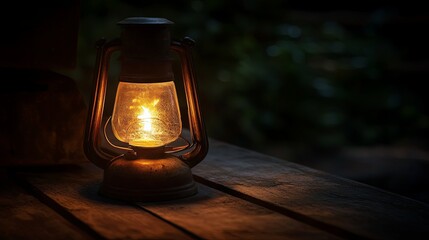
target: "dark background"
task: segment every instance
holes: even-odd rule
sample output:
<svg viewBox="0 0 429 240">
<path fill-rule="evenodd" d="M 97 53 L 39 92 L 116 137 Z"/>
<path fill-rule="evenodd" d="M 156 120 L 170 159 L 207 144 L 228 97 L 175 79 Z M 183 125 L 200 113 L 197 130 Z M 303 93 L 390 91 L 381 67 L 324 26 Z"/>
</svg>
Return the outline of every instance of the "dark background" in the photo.
<svg viewBox="0 0 429 240">
<path fill-rule="evenodd" d="M 173 37 L 190 36 L 196 40 L 195 59 L 200 92 L 200 99 L 209 136 L 221 140 L 376 186 L 420 200 L 429 202 L 429 194 L 426 190 L 428 184 L 429 160 L 428 143 L 429 123 L 427 84 L 429 74 L 428 43 L 429 15 L 424 7 L 415 0 L 393 5 L 390 1 L 365 2 L 357 1 L 269 1 L 265 0 L 235 1 L 220 0 L 198 1 L 183 1 L 94 0 L 79 2 L 79 26 L 76 69 L 70 70 L 60 68 L 55 70 L 74 79 L 87 102 L 90 94 L 95 56 L 95 41 L 102 37 L 112 39 L 120 36 L 120 30 L 116 23 L 125 18 L 134 16 L 163 17 L 177 23 L 171 28 Z M 113 75 L 117 74 L 119 66 L 113 65 L 111 71 Z M 115 93 L 114 84 L 110 85 L 109 94 Z M 32 5 L 31 12 L 41 10 Z M 3 20 L 13 19 L 13 14 Z"/>
<path fill-rule="evenodd" d="M 427 46 L 428 38 L 424 32 L 429 20 L 420 8 L 411 4 L 406 6 L 386 6 L 381 2 L 372 5 L 368 3 L 353 4 L 331 1 L 316 4 L 304 2 L 278 1 L 86 1 L 82 4 L 79 41 L 79 66 L 83 91 L 89 89 L 88 77 L 92 72 L 94 54 L 93 43 L 100 37 L 114 38 L 120 35 L 116 22 L 128 16 L 155 16 L 168 18 L 176 23 L 172 30 L 174 37 L 191 36 L 197 41 L 196 56 L 203 105 L 208 129 L 212 137 L 260 150 L 272 147 L 280 142 L 300 146 L 329 149 L 352 145 L 367 146 L 377 144 L 409 144 L 427 147 L 426 137 L 429 121 L 425 105 L 425 89 L 423 85 L 428 73 Z"/>
</svg>

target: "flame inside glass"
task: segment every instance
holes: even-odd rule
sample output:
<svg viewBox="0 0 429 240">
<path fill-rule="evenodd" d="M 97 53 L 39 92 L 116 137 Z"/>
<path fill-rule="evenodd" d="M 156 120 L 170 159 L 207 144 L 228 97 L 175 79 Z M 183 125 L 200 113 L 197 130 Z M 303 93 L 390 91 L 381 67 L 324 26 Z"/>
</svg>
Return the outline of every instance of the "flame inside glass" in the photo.
<svg viewBox="0 0 429 240">
<path fill-rule="evenodd" d="M 112 129 L 115 136 L 120 141 L 125 142 L 132 146 L 152 148 L 163 146 L 176 140 L 181 135 L 182 126 L 176 91 L 173 80 L 168 82 L 154 83 L 138 83 L 120 82 L 117 90 L 112 119 Z"/>
</svg>

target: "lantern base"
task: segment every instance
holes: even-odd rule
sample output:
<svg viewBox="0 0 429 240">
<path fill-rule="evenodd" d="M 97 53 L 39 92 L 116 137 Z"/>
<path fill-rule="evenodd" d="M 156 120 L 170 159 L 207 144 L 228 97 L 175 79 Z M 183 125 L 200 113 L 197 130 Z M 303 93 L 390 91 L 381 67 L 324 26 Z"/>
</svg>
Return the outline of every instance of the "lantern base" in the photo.
<svg viewBox="0 0 429 240">
<path fill-rule="evenodd" d="M 132 201 L 161 201 L 177 199 L 191 196 L 197 193 L 197 187 L 193 179 L 190 168 L 178 158 L 174 156 L 165 156 L 164 158 L 156 159 L 139 159 L 131 160 L 121 157 L 114 159 L 110 165 L 105 169 L 103 182 L 99 193 L 104 196 L 117 199 Z"/>
</svg>

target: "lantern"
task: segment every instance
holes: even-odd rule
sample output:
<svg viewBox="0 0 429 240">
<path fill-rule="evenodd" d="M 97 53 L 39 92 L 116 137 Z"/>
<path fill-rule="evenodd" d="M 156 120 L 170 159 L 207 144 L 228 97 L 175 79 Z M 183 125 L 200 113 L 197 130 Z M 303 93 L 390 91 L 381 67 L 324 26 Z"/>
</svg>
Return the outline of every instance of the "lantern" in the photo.
<svg viewBox="0 0 429 240">
<path fill-rule="evenodd" d="M 97 56 L 93 92 L 87 122 L 84 147 L 86 155 L 93 163 L 104 170 L 103 181 L 100 188 L 100 194 L 113 198 L 137 201 L 154 201 L 174 199 L 190 196 L 196 193 L 197 189 L 190 169 L 201 161 L 207 154 L 208 142 L 199 106 L 195 80 L 191 58 L 191 49 L 194 43 L 189 37 L 181 41 L 170 41 L 169 26 L 174 23 L 162 18 L 150 18 L 136 17 L 122 20 L 118 23 L 122 29 L 120 38 L 109 42 L 101 39 L 97 44 Z M 115 51 L 121 51 L 121 69 L 111 121 L 112 135 L 126 146 L 113 145 L 105 133 L 107 122 L 102 123 L 104 104 L 108 80 L 109 59 Z M 172 68 L 171 52 L 176 52 L 180 58 L 184 88 L 186 97 L 191 140 L 184 146 L 172 146 L 182 136 L 182 123 Z M 107 148 L 102 145 L 103 136 L 114 148 Z"/>
</svg>

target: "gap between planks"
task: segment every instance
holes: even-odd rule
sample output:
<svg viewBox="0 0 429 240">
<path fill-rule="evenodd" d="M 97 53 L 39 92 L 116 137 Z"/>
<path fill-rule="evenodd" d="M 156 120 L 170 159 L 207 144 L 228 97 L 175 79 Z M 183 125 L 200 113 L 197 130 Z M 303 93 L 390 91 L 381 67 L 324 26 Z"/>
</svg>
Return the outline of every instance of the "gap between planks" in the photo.
<svg viewBox="0 0 429 240">
<path fill-rule="evenodd" d="M 284 238 L 287 236 L 294 237 L 298 239 L 314 239 L 314 237 L 328 239 L 337 239 L 334 235 L 295 220 L 276 212 L 222 192 L 207 186 L 202 185 L 201 192 L 196 200 L 202 199 L 211 201 L 206 201 L 190 205 L 186 205 L 186 201 L 161 204 L 157 204 L 149 206 L 143 206 L 144 212 L 167 224 L 191 238 L 214 238 L 229 239 L 236 234 L 244 234 L 248 237 L 252 237 L 255 235 L 248 235 L 254 233 L 261 237 L 261 233 L 265 234 L 269 233 L 278 238 Z M 27 182 L 39 190 L 41 194 L 46 195 L 51 198 L 54 202 L 62 206 L 81 221 L 87 224 L 88 222 L 83 219 L 79 212 L 75 213 L 73 207 L 75 203 L 70 203 L 80 195 L 76 191 L 79 187 L 100 179 L 101 175 L 101 170 L 96 169 L 91 165 L 84 165 L 81 171 L 71 172 L 59 172 L 43 174 L 29 175 L 24 175 Z M 235 220 L 221 218 L 218 223 L 212 221 L 221 217 L 209 210 L 214 208 L 213 207 L 221 209 L 225 213 L 231 210 L 232 216 Z M 202 224 L 201 220 L 216 224 L 214 228 Z M 231 223 L 241 224 L 238 226 L 224 225 Z M 206 230 L 199 228 L 203 226 L 208 227 Z M 188 212 L 188 206 L 192 212 L 190 215 Z M 253 218 L 247 219 L 243 214 Z M 140 208 L 142 211 L 142 205 L 137 203 Z M 95 193 L 95 188 L 90 191 Z M 185 207 L 181 211 L 180 206 Z M 100 229 L 92 226 L 95 230 Z M 188 201 L 187 204 L 194 202 Z M 266 220 L 272 221 L 267 223 Z M 191 236 L 187 235 L 192 232 Z M 174 222 L 174 226 L 170 225 Z M 187 230 L 183 233 L 183 229 Z M 105 237 L 105 233 L 101 234 Z M 204 218 L 199 220 L 199 217 Z M 100 211 L 100 209 L 94 211 Z"/>
<path fill-rule="evenodd" d="M 280 206 L 257 198 L 235 190 L 225 186 L 206 179 L 200 176 L 194 174 L 194 179 L 198 182 L 207 186 L 218 190 L 232 196 L 239 198 L 243 200 L 259 206 L 284 215 L 291 218 L 303 223 L 309 225 L 318 229 L 332 234 L 342 238 L 357 240 L 366 240 L 371 239 L 366 237 L 358 235 L 354 233 L 330 224 L 322 222 L 289 209 Z"/>
<path fill-rule="evenodd" d="M 18 177 L 15 173 L 12 176 L 14 180 L 30 194 L 40 201 L 42 203 L 57 213 L 62 217 L 80 229 L 88 234 L 95 239 L 107 239 L 95 231 L 89 226 L 83 222 L 78 218 L 68 211 L 62 206 L 56 202 L 37 188 L 31 184 L 22 177 Z"/>
<path fill-rule="evenodd" d="M 25 175 L 13 173 L 12 176 L 20 186 L 24 188 L 26 191 L 37 199 L 42 203 L 57 213 L 67 221 L 74 225 L 91 236 L 92 238 L 105 240 L 110 238 L 98 232 L 90 226 L 83 220 L 69 211 L 63 206 L 41 190 L 36 186 L 26 179 Z M 130 206 L 132 206 L 149 214 L 161 221 L 162 221 L 186 235 L 192 239 L 196 239 L 198 240 L 203 239 L 190 231 L 175 224 L 144 208 L 134 203 L 129 203 Z"/>
</svg>

